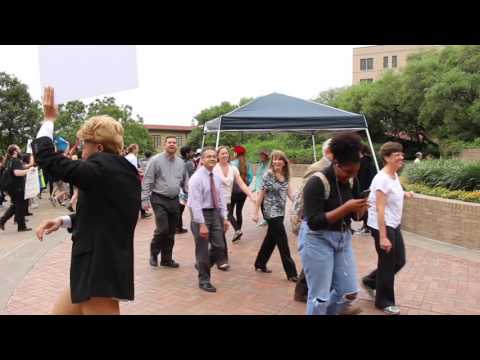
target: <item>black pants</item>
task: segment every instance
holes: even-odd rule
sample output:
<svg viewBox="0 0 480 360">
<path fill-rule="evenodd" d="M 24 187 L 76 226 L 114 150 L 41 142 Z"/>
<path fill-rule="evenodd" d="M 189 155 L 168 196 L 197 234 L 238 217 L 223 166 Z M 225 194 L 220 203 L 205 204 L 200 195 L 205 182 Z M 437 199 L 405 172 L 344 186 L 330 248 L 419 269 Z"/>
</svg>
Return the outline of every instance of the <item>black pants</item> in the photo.
<svg viewBox="0 0 480 360">
<path fill-rule="evenodd" d="M 160 252 L 161 254 L 161 265 L 171 261 L 173 252 L 175 232 L 178 219 L 179 207 L 179 203 L 178 196 L 172 199 L 153 193 L 151 197 L 151 202 L 155 215 L 156 228 L 151 243 L 151 254 L 157 257 Z"/>
<path fill-rule="evenodd" d="M 21 190 L 17 191 L 12 191 L 9 195 L 11 199 L 11 204 L 4 214 L 0 219 L 0 224 L 4 225 L 11 217 L 15 215 L 15 219 L 17 223 L 18 230 L 23 229 L 26 227 L 25 221 L 25 217 L 28 211 L 28 200 L 24 200 L 24 191 Z"/>
<path fill-rule="evenodd" d="M 195 251 L 196 261 L 198 268 L 198 276 L 200 284 L 210 282 L 210 268 L 215 264 L 220 265 L 226 263 L 225 254 L 225 247 L 224 232 L 223 219 L 218 210 L 203 210 L 204 219 L 209 231 L 208 239 L 200 237 L 200 224 L 193 222 L 191 224 L 191 229 L 195 242 Z"/>
<path fill-rule="evenodd" d="M 297 276 L 297 272 L 295 263 L 290 254 L 288 243 L 288 240 L 284 225 L 284 216 L 266 219 L 268 226 L 267 233 L 257 256 L 255 263 L 255 268 L 261 268 L 265 267 L 276 245 L 280 253 L 282 264 L 286 273 L 288 278 Z"/>
<path fill-rule="evenodd" d="M 180 230 L 183 229 L 183 213 L 185 209 L 185 205 L 179 204 L 179 214 L 177 222 L 176 228 Z"/>
<path fill-rule="evenodd" d="M 242 212 L 244 204 L 246 200 L 246 195 L 242 192 L 238 193 L 232 192 L 231 202 L 228 207 L 228 219 L 232 225 L 235 231 L 241 230 L 243 221 Z M 235 209 L 236 211 L 236 220 L 233 214 Z"/>
<path fill-rule="evenodd" d="M 375 241 L 375 246 L 378 257 L 378 262 L 377 269 L 362 279 L 363 283 L 369 287 L 376 290 L 375 306 L 382 309 L 388 306 L 395 305 L 394 284 L 395 274 L 405 265 L 406 261 L 405 248 L 403 239 L 399 226 L 395 229 L 387 226 L 387 237 L 392 243 L 392 247 L 389 253 L 380 248 L 380 235 L 377 229 L 369 228 Z"/>
<path fill-rule="evenodd" d="M 5 200 L 5 195 L 2 190 L 1 192 L 0 190 L 0 205 L 2 205 Z"/>
</svg>

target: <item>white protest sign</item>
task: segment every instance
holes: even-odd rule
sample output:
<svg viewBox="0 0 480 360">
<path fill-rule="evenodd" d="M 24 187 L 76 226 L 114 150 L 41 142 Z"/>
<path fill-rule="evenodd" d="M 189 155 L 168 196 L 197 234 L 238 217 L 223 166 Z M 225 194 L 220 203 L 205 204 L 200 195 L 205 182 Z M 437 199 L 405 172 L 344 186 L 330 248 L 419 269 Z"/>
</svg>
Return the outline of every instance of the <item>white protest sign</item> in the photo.
<svg viewBox="0 0 480 360">
<path fill-rule="evenodd" d="M 28 172 L 26 176 L 25 187 L 25 193 L 24 200 L 28 199 L 33 198 L 39 194 L 40 192 L 40 182 L 39 177 L 38 168 L 34 167 L 32 171 Z"/>
<path fill-rule="evenodd" d="M 52 86 L 55 91 L 55 100 L 58 105 L 70 101 L 99 96 L 138 87 L 138 75 L 137 68 L 136 47 L 127 45 L 41 45 L 39 51 L 41 95 L 45 86 Z"/>
</svg>

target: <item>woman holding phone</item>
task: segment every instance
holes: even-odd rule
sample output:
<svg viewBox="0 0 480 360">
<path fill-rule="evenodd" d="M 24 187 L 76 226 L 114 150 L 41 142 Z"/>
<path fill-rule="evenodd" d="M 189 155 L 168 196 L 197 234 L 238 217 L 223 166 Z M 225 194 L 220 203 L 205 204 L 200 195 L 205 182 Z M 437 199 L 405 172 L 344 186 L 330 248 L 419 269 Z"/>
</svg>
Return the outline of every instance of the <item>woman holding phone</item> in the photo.
<svg viewBox="0 0 480 360">
<path fill-rule="evenodd" d="M 307 315 L 354 315 L 360 313 L 363 309 L 353 304 L 358 295 L 357 275 L 355 258 L 352 246 L 352 234 L 350 230 L 351 220 L 362 217 L 367 208 L 367 198 L 360 198 L 358 181 L 355 179 L 360 167 L 360 158 L 361 138 L 356 134 L 347 134 L 336 135 L 331 141 L 330 148 L 333 155 L 332 164 L 309 179 L 303 188 L 304 204 L 304 217 L 299 234 L 299 249 L 308 286 Z"/>
</svg>

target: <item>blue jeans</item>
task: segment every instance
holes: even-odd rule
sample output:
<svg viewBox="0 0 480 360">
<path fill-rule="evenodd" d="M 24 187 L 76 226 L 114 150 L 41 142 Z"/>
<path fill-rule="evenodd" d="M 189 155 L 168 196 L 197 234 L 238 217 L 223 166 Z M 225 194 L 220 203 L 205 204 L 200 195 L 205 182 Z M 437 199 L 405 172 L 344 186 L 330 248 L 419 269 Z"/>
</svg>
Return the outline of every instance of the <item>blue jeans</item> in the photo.
<svg viewBox="0 0 480 360">
<path fill-rule="evenodd" d="M 299 231 L 299 252 L 301 257 L 308 286 L 307 315 L 333 315 L 338 313 L 349 303 L 353 301 L 346 296 L 358 293 L 356 265 L 352 245 L 352 236 L 350 231 L 345 232 L 321 230 L 317 231 L 312 231 L 304 220 Z"/>
</svg>

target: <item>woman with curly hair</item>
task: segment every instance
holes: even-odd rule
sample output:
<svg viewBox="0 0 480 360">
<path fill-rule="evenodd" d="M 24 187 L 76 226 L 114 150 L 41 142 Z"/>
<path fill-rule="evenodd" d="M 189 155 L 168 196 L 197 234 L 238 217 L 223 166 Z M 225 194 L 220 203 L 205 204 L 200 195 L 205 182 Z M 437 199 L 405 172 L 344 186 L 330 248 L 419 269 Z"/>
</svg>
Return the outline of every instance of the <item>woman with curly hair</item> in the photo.
<svg viewBox="0 0 480 360">
<path fill-rule="evenodd" d="M 360 308 L 353 309 L 353 302 L 356 298 L 358 291 L 355 259 L 352 247 L 352 234 L 350 230 L 350 224 L 352 217 L 362 217 L 368 207 L 366 198 L 359 198 L 359 184 L 356 178 L 360 165 L 361 140 L 358 135 L 346 133 L 337 135 L 331 140 L 330 149 L 333 155 L 333 160 L 330 166 L 311 177 L 306 184 L 303 191 L 304 201 L 304 219 L 301 226 L 299 240 L 299 249 L 308 286 L 307 315 L 359 314 Z"/>
</svg>

